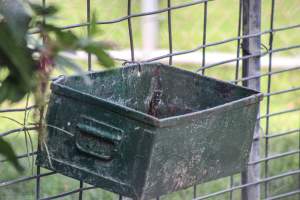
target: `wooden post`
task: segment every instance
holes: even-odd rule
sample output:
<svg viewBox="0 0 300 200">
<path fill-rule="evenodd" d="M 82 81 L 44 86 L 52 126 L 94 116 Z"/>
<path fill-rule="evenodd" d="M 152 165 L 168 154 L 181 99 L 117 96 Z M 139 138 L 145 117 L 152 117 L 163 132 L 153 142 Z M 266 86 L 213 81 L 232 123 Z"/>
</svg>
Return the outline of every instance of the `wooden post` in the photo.
<svg viewBox="0 0 300 200">
<path fill-rule="evenodd" d="M 156 49 L 158 45 L 159 24 L 158 19 L 158 15 L 157 14 L 153 15 L 145 16 L 141 18 L 142 36 L 142 47 L 144 51 L 152 51 Z M 142 3 L 142 12 L 145 12 L 154 11 L 158 9 L 158 0 L 143 0 Z"/>
<path fill-rule="evenodd" d="M 257 33 L 261 32 L 261 0 L 243 0 L 243 35 L 248 35 Z M 256 56 L 248 59 L 243 60 L 243 77 L 254 76 L 260 74 L 260 56 Z M 259 54 L 260 50 L 261 40 L 259 35 L 255 37 L 247 38 L 242 41 L 243 56 Z M 255 182 L 260 179 L 260 168 L 259 164 L 249 165 L 247 171 L 242 173 L 242 182 L 243 184 Z M 260 156 L 259 143 L 259 134 L 260 130 L 259 121 L 257 121 L 254 132 L 254 136 L 250 155 L 249 162 L 259 160 Z M 260 184 L 255 185 L 243 188 L 242 193 L 242 200 L 260 200 Z M 260 90 L 260 78 L 248 80 L 243 82 L 243 85 L 253 89 Z"/>
</svg>

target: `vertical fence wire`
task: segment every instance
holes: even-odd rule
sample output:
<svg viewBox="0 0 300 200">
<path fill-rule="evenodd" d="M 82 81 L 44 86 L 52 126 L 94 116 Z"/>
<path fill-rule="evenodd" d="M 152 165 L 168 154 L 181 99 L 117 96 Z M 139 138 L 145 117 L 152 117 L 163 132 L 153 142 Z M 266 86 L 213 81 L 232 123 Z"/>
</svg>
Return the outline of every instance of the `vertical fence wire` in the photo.
<svg viewBox="0 0 300 200">
<path fill-rule="evenodd" d="M 299 123 L 298 136 L 298 148 L 300 151 L 300 114 L 299 116 L 299 120 L 298 125 Z M 300 152 L 298 155 L 298 167 L 300 170 Z M 300 174 L 298 174 L 298 188 L 300 188 Z M 300 194 L 299 192 L 298 199 L 300 199 Z"/>
<path fill-rule="evenodd" d="M 173 48 L 172 33 L 172 19 L 171 10 L 168 10 L 168 32 L 169 48 L 169 54 L 172 54 L 173 52 Z M 172 65 L 173 61 L 172 63 L 172 58 L 174 57 L 170 56 L 169 57 L 169 65 Z M 171 0 L 168 0 L 167 5 L 169 9 L 171 6 Z"/>
<path fill-rule="evenodd" d="M 208 2 L 206 2 L 208 1 L 204 2 L 203 13 L 204 17 L 203 15 L 203 31 L 202 38 L 203 36 L 202 44 L 204 47 L 202 49 L 202 67 L 204 67 L 206 63 L 206 49 L 205 44 L 206 46 L 207 29 L 207 20 L 208 16 L 207 18 L 208 6 Z M 206 74 L 205 73 L 205 69 L 202 70 L 202 75 Z"/>
<path fill-rule="evenodd" d="M 134 14 L 132 13 L 133 1 L 127 0 L 127 14 L 126 16 L 108 21 L 101 21 L 97 24 L 109 24 L 118 23 L 127 20 L 131 61 L 135 62 L 134 41 L 134 34 L 132 28 L 132 18 L 140 17 L 167 12 L 168 38 L 168 54 L 145 60 L 157 61 L 168 57 L 168 63 L 173 64 L 175 56 L 191 53 L 200 50 L 202 51 L 201 68 L 203 75 L 206 70 L 219 65 L 228 64 L 235 62 L 234 83 L 237 84 L 241 82 L 246 86 L 251 87 L 256 89 L 260 89 L 259 83 L 261 78 L 267 76 L 266 107 L 266 113 L 258 118 L 258 124 L 261 119 L 265 120 L 265 135 L 256 136 L 260 129 L 256 127 L 256 135 L 253 142 L 257 145 L 259 138 L 264 138 L 264 156 L 261 158 L 257 157 L 249 162 L 249 167 L 255 170 L 256 176 L 253 180 L 248 178 L 242 181 L 241 185 L 234 186 L 234 176 L 229 177 L 230 184 L 229 188 L 212 193 L 200 196 L 197 193 L 197 186 L 193 187 L 192 197 L 198 200 L 202 199 L 215 198 L 223 194 L 229 194 L 229 199 L 233 199 L 233 192 L 237 190 L 242 190 L 243 198 L 251 200 L 258 199 L 261 195 L 266 199 L 277 199 L 292 196 L 299 195 L 300 191 L 300 155 L 299 151 L 300 147 L 300 117 L 299 120 L 299 128 L 278 133 L 271 133 L 270 128 L 270 119 L 275 116 L 287 114 L 293 112 L 299 112 L 300 108 L 285 110 L 274 113 L 271 112 L 271 100 L 272 96 L 289 93 L 296 92 L 300 90 L 299 86 L 273 92 L 271 91 L 272 75 L 286 73 L 299 68 L 295 67 L 283 70 L 273 71 L 273 54 L 300 48 L 300 45 L 291 45 L 287 47 L 279 48 L 274 48 L 274 33 L 289 30 L 295 30 L 300 28 L 300 24 L 285 26 L 274 29 L 276 0 L 271 0 L 270 24 L 268 30 L 262 32 L 258 29 L 258 24 L 254 24 L 255 28 L 247 22 L 251 21 L 260 20 L 260 9 L 249 8 L 249 4 L 260 4 L 260 0 L 239 0 L 237 31 L 237 37 L 225 39 L 226 40 L 209 43 L 207 41 L 208 0 L 196 0 L 189 3 L 185 3 L 178 5 L 173 5 L 172 0 L 167 0 L 167 8 L 160 9 L 156 11 Z M 182 9 L 193 6 L 198 4 L 203 4 L 203 20 L 202 43 L 200 46 L 194 49 L 182 51 L 175 51 L 173 48 L 173 34 L 177 33 L 172 28 L 172 11 L 178 9 Z M 229 42 L 236 42 L 236 58 L 217 63 L 209 64 L 206 63 L 206 47 L 215 46 L 228 43 Z M 285 136 L 297 133 L 299 141 L 298 148 L 299 149 L 279 154 L 271 155 L 269 146 L 271 139 Z M 298 154 L 299 164 L 299 169 L 271 176 L 270 171 L 269 161 Z M 294 175 L 298 175 L 298 189 L 272 196 L 270 192 L 269 182 L 277 180 Z M 41 178 L 47 176 L 55 175 L 55 172 L 41 173 L 41 168 L 37 166 L 35 175 L 7 181 L 0 181 L 0 189 L 6 186 L 24 182 L 35 179 L 35 199 L 41 200 Z M 78 189 L 60 194 L 43 198 L 46 199 L 55 199 L 78 193 L 79 200 L 83 199 L 83 191 L 88 190 L 95 189 L 95 187 L 84 187 L 84 183 L 80 180 Z M 90 35 L 91 6 L 90 0 L 86 0 L 86 24 L 80 24 L 67 26 L 61 28 L 66 29 L 87 26 L 87 34 Z M 267 56 L 269 60 L 267 73 L 261 74 L 258 67 L 259 57 Z M 262 35 L 269 35 L 268 47 L 265 52 L 260 52 L 260 47 L 259 42 Z M 259 169 L 252 166 L 258 166 L 264 162 L 264 177 L 259 177 Z M 23 112 L 26 120 L 28 114 L 27 111 L 30 107 L 27 102 L 24 109 L 15 109 L 19 112 Z M 87 62 L 88 66 L 88 72 L 92 70 L 91 54 L 88 54 Z M 19 132 L 15 130 L 10 130 L 0 134 L 1 137 Z M 29 154 L 33 156 L 37 153 L 33 151 L 18 156 L 19 159 L 25 158 Z M 240 70 L 240 62 L 243 62 L 243 77 L 239 78 Z M 0 112 L 14 112 L 14 109 L 5 109 Z M 46 7 L 46 0 L 42 0 L 42 5 Z M 264 191 L 260 193 L 259 188 L 264 186 Z M 248 43 L 253 42 L 255 49 Z M 124 199 L 119 194 L 119 200 Z M 25 121 L 23 130 L 27 130 L 25 126 Z M 250 19 L 252 15 L 256 19 Z M 243 55 L 239 55 L 242 49 Z M 256 188 L 256 192 L 250 189 Z M 5 162 L 5 160 L 1 160 L 0 163 Z M 160 199 L 160 196 L 155 199 Z"/>
<path fill-rule="evenodd" d="M 240 38 L 241 34 L 242 20 L 242 12 L 243 0 L 239 0 L 239 4 L 238 17 L 238 22 L 237 37 Z M 240 60 L 238 60 L 236 61 L 235 74 L 235 81 L 239 79 L 239 72 L 240 64 Z M 240 58 L 241 39 L 238 39 L 237 39 L 236 56 L 238 58 Z M 237 84 L 238 84 L 238 82 L 234 82 Z"/>
<path fill-rule="evenodd" d="M 36 200 L 39 200 L 40 198 L 40 168 L 41 167 L 37 166 L 36 175 L 37 175 L 36 180 L 36 189 L 35 193 L 36 195 L 35 196 Z"/>
<path fill-rule="evenodd" d="M 86 0 L 86 15 L 87 25 L 88 23 L 87 28 L 87 36 L 90 37 L 90 31 L 91 15 L 91 4 L 90 0 Z M 92 69 L 91 54 L 92 53 L 88 53 L 88 60 L 87 58 L 88 66 L 88 71 L 91 71 Z"/>
<path fill-rule="evenodd" d="M 128 0 L 127 11 L 128 17 L 129 15 L 127 22 L 128 20 L 128 29 L 129 37 L 130 47 L 131 57 L 131 61 L 134 62 L 135 60 L 134 48 L 133 37 L 132 29 L 131 16 L 131 12 L 132 8 L 131 4 L 131 0 Z"/>
<path fill-rule="evenodd" d="M 273 32 L 272 32 L 274 24 L 274 14 L 275 4 L 274 0 L 272 0 L 271 3 L 270 25 L 270 29 L 271 31 L 269 35 L 269 50 L 273 51 Z M 265 133 L 268 137 L 269 133 L 269 129 L 270 117 L 269 115 L 270 113 L 271 105 L 270 107 L 271 96 L 267 96 L 266 109 L 266 122 Z M 269 139 L 267 136 L 265 139 L 265 157 L 268 157 L 269 155 Z M 267 78 L 268 78 L 267 87 L 267 93 L 270 93 L 271 91 L 271 84 L 272 76 L 273 75 L 269 74 Z M 269 53 L 268 73 L 270 73 L 272 72 L 272 53 Z M 265 177 L 268 177 L 269 175 L 269 164 L 267 159 L 265 162 L 265 170 L 264 168 L 265 173 Z M 265 198 L 268 198 L 269 195 L 267 194 L 269 193 L 268 188 L 268 182 L 265 182 L 264 187 Z"/>
</svg>

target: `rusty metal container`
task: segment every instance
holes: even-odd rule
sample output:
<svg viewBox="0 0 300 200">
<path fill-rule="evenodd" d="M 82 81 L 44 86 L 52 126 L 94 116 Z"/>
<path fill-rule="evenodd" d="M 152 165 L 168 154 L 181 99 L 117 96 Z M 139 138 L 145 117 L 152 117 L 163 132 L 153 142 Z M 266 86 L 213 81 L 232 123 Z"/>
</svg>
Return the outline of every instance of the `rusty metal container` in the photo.
<svg viewBox="0 0 300 200">
<path fill-rule="evenodd" d="M 49 156 L 43 147 L 38 153 L 37 164 L 60 173 L 119 194 L 141 200 L 150 199 L 154 197 L 185 188 L 195 184 L 234 174 L 243 171 L 247 165 L 258 109 L 259 102 L 262 98 L 262 94 L 256 91 L 176 68 L 157 63 L 134 65 L 102 72 L 95 72 L 88 74 L 90 81 L 86 82 L 83 77 L 75 76 L 59 78 L 52 83 L 52 92 L 47 114 L 48 132 L 46 143 L 49 151 Z"/>
</svg>

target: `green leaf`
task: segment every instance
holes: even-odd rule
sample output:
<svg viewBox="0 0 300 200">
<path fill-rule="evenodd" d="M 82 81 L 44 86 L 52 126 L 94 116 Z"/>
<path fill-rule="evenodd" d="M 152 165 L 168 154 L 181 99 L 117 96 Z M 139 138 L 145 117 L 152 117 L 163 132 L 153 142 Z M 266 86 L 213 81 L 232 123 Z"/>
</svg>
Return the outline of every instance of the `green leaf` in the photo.
<svg viewBox="0 0 300 200">
<path fill-rule="evenodd" d="M 69 49 L 73 49 L 76 48 L 78 40 L 79 40 L 78 38 L 73 32 L 69 31 L 64 31 L 57 27 L 49 24 L 44 24 L 46 25 L 42 25 L 44 31 L 49 32 L 53 32 L 55 36 L 57 41 L 57 45 L 60 46 L 61 49 L 65 50 Z"/>
<path fill-rule="evenodd" d="M 83 44 L 81 48 L 88 53 L 94 54 L 97 58 L 98 62 L 102 64 L 105 67 L 109 68 L 114 66 L 114 62 L 112 58 L 104 51 L 104 47 L 99 43 L 87 42 L 84 44 Z"/>
<path fill-rule="evenodd" d="M 65 68 L 69 68 L 73 70 L 78 74 L 82 76 L 86 84 L 89 84 L 91 82 L 86 73 L 81 67 L 70 59 L 67 58 L 67 57 L 59 55 L 57 55 L 54 59 L 56 65 L 60 70 L 66 74 L 67 73 L 65 69 Z"/>
<path fill-rule="evenodd" d="M 4 140 L 0 137 L 0 154 L 1 154 L 20 172 L 24 170 L 24 169 L 19 162 L 13 149 L 9 143 Z"/>
<path fill-rule="evenodd" d="M 61 46 L 59 50 L 70 50 L 74 51 L 79 50 L 83 50 L 88 53 L 90 53 L 96 56 L 99 62 L 100 63 L 105 67 L 112 67 L 114 66 L 114 62 L 108 54 L 103 50 L 107 48 L 107 47 L 101 43 L 95 42 L 85 38 L 86 39 L 81 39 L 76 36 L 73 32 L 69 31 L 63 31 L 56 27 L 52 25 L 45 25 L 44 29 L 47 31 L 53 32 L 56 36 L 57 40 L 57 45 Z"/>
<path fill-rule="evenodd" d="M 90 30 L 89 28 L 90 34 L 90 36 L 92 36 L 96 35 L 99 31 L 98 26 L 97 28 L 97 23 L 96 12 L 93 12 L 90 24 Z"/>
<path fill-rule="evenodd" d="M 1 57 L 5 57 L 5 63 L 1 64 L 7 66 L 11 75 L 11 78 L 14 78 L 14 82 L 16 79 L 18 84 L 25 88 L 32 88 L 32 83 L 34 75 L 34 71 L 37 70 L 36 65 L 31 55 L 31 50 L 27 46 L 26 42 L 19 43 L 11 32 L 7 24 L 3 23 L 0 23 L 0 51 Z"/>
<path fill-rule="evenodd" d="M 1 83 L 0 90 L 0 103 L 6 100 L 8 100 L 12 102 L 16 102 L 21 100 L 30 90 L 30 88 L 27 88 L 26 85 L 19 81 L 17 77 L 12 77 L 14 76 L 10 75 Z"/>
<path fill-rule="evenodd" d="M 77 44 L 78 38 L 73 32 L 69 31 L 58 31 L 60 32 L 55 32 L 59 43 L 63 46 L 61 47 L 68 49 L 68 48 L 73 49 L 71 48 L 76 48 Z"/>
<path fill-rule="evenodd" d="M 83 71 L 81 67 L 74 62 L 67 58 L 67 57 L 59 55 L 56 55 L 54 59 L 55 63 L 62 71 L 67 72 L 62 68 L 61 67 L 63 66 L 67 68 L 69 68 L 73 70 L 77 73 L 81 75 L 85 75 L 87 73 Z"/>
<path fill-rule="evenodd" d="M 57 13 L 58 11 L 57 7 L 56 7 L 52 5 L 44 7 L 40 5 L 36 4 L 30 3 L 30 6 L 36 15 L 43 16 L 51 16 Z"/>
<path fill-rule="evenodd" d="M 6 65 L 8 65 L 6 64 L 10 61 L 8 60 L 7 59 L 7 58 L 4 54 L 4 52 L 0 51 L 0 67 Z"/>
<path fill-rule="evenodd" d="M 7 24 L 9 28 L 11 33 L 14 37 L 14 39 L 18 42 L 20 42 L 24 40 L 26 33 L 28 29 L 28 25 L 31 19 L 31 17 L 27 11 L 26 10 L 23 3 L 21 1 L 17 0 L 0 0 L 0 13 L 4 18 L 4 20 Z"/>
</svg>

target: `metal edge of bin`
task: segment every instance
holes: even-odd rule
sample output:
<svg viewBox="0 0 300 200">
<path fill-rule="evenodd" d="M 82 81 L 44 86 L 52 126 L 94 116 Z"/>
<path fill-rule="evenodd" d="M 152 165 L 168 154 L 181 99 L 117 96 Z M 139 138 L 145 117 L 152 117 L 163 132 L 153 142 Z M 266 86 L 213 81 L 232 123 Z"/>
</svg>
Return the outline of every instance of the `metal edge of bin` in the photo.
<svg viewBox="0 0 300 200">
<path fill-rule="evenodd" d="M 204 79 L 210 80 L 222 83 L 246 90 L 250 92 L 256 93 L 260 93 L 259 91 L 243 86 L 234 84 L 228 81 L 221 80 L 211 77 L 205 76 L 201 74 L 192 72 L 181 68 L 179 68 L 175 66 L 166 65 L 161 63 L 151 63 L 151 65 L 153 64 L 160 65 L 166 68 L 169 68 L 173 70 L 178 71 L 182 73 L 186 74 L 190 76 L 196 77 L 200 77 Z M 138 65 L 134 64 L 136 65 L 130 65 L 135 67 Z"/>
<path fill-rule="evenodd" d="M 255 104 L 256 104 L 262 99 L 263 95 L 264 94 L 256 94 L 248 97 L 233 101 L 217 106 L 203 110 L 185 114 L 183 115 L 168 117 L 167 118 L 159 119 L 161 127 L 173 126 L 188 121 L 201 115 L 208 115 L 211 113 L 215 113 L 224 112 L 230 110 L 239 109 L 245 106 L 249 106 Z"/>
<path fill-rule="evenodd" d="M 137 64 L 135 63 L 126 65 L 119 68 L 109 69 L 101 71 L 91 71 L 83 74 L 86 75 L 92 75 L 100 73 L 107 73 L 112 71 L 116 71 L 121 69 L 132 68 L 139 68 L 142 66 L 149 67 L 153 67 L 153 65 L 161 67 L 169 68 L 169 69 L 180 72 L 186 74 L 190 76 L 197 77 L 201 77 L 201 78 L 214 81 L 230 85 L 234 87 L 240 88 L 246 90 L 250 92 L 256 93 L 260 93 L 261 92 L 247 87 L 235 84 L 228 81 L 221 80 L 211 77 L 205 76 L 201 74 L 192 72 L 178 67 L 157 62 L 141 62 Z M 66 76 L 62 75 L 52 79 L 52 82 L 58 84 L 59 84 L 60 81 L 66 78 Z M 68 78 L 74 78 L 79 77 L 84 75 L 70 75 L 72 76 L 68 76 Z"/>
<path fill-rule="evenodd" d="M 164 127 L 168 127 L 176 125 L 183 123 L 200 115 L 205 115 L 214 112 L 220 112 L 225 111 L 231 109 L 236 109 L 253 104 L 257 103 L 263 99 L 263 94 L 255 90 L 250 89 L 246 87 L 238 86 L 234 84 L 224 81 L 208 77 L 185 70 L 170 66 L 159 63 L 151 63 L 148 67 L 154 64 L 170 68 L 173 70 L 177 70 L 190 76 L 197 77 L 197 76 L 208 80 L 212 80 L 218 82 L 231 85 L 235 87 L 241 88 L 255 94 L 217 106 L 203 110 L 201 110 L 194 112 L 160 119 L 143 112 L 134 109 L 118 104 L 111 102 L 99 97 L 94 96 L 84 92 L 81 92 L 70 87 L 64 85 L 59 82 L 65 80 L 65 76 L 61 76 L 54 80 L 51 85 L 51 90 L 55 93 L 59 95 L 75 99 L 79 101 L 101 106 L 102 109 L 105 109 L 136 120 L 141 121 L 149 125 L 160 128 Z M 119 69 L 113 69 L 100 72 L 91 72 L 86 75 L 90 75 L 99 73 L 103 73 Z M 138 67 L 137 63 L 123 68 Z M 74 78 L 79 76 L 70 76 L 67 78 Z"/>
<path fill-rule="evenodd" d="M 94 176 L 98 179 L 97 181 L 93 180 L 89 177 L 81 178 L 80 180 L 92 185 L 96 185 L 100 183 L 101 181 L 101 188 L 112 192 L 116 192 L 116 186 L 118 191 L 121 195 L 128 195 L 128 193 L 132 194 L 132 198 L 133 197 L 137 196 L 135 189 L 129 184 L 112 178 L 97 174 L 86 169 L 81 167 L 79 167 L 68 162 L 57 159 L 53 157 L 50 157 L 51 161 L 51 165 L 48 158 L 47 158 L 43 161 L 41 161 L 37 162 L 38 166 L 43 167 L 49 170 L 55 170 L 55 171 L 64 175 L 68 177 L 77 179 L 78 178 L 77 174 L 82 174 L 82 172 L 86 173 L 90 176 Z"/>
</svg>

